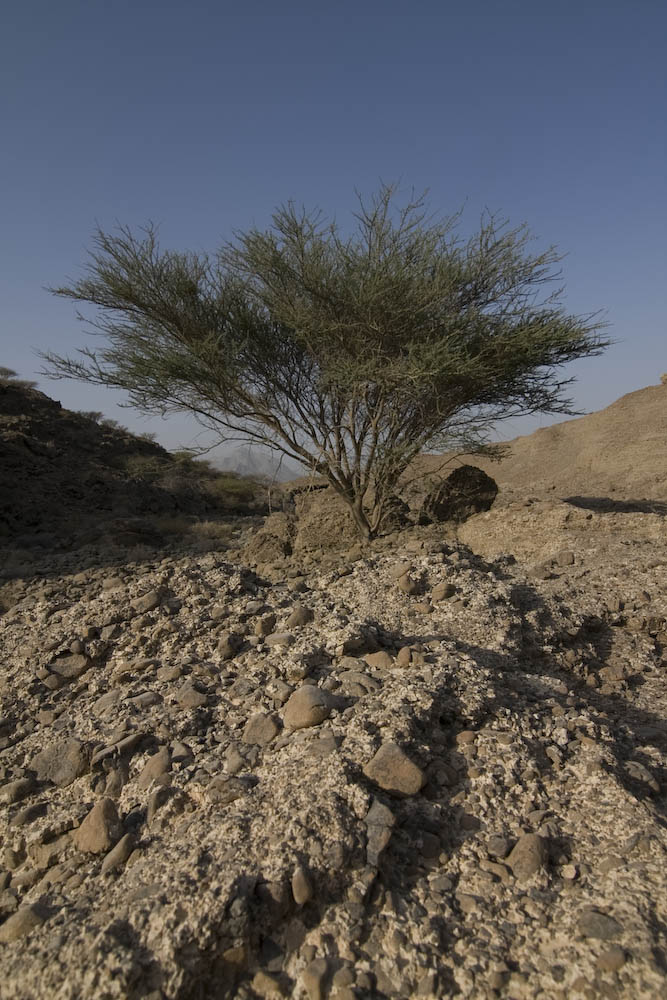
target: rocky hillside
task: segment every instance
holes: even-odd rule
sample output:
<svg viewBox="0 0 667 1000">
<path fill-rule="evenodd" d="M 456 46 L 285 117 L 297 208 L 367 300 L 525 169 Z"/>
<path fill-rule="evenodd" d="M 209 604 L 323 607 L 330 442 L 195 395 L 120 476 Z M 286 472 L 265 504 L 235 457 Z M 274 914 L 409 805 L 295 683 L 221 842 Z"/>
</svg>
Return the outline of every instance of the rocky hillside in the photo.
<svg viewBox="0 0 667 1000">
<path fill-rule="evenodd" d="M 102 414 L 88 414 L 69 411 L 43 393 L 15 382 L 0 379 L 0 540 L 30 548 L 65 547 L 102 537 L 104 530 L 128 531 L 127 519 L 171 515 L 206 515 L 249 503 L 255 490 L 247 483 L 230 481 L 206 469 L 204 464 L 176 458 L 159 445 L 100 418 Z"/>
<path fill-rule="evenodd" d="M 405 527 L 361 549 L 345 528 L 344 515 L 322 492 L 294 496 L 293 508 L 266 519 L 230 517 L 224 552 L 190 544 L 96 540 L 70 549 L 16 548 L 0 574 L 0 999 L 119 1000 L 454 998 L 525 1000 L 655 999 L 667 988 L 667 552 L 664 511 L 584 506 L 600 490 L 584 482 L 577 504 L 536 487 L 527 497 L 503 490 L 491 510 L 463 523 Z"/>
<path fill-rule="evenodd" d="M 462 460 L 474 462 L 494 477 L 503 490 L 517 493 L 553 491 L 560 497 L 582 495 L 591 499 L 623 501 L 651 500 L 667 502 L 667 382 L 626 394 L 604 410 L 546 427 L 508 442 L 508 454 L 500 463 L 479 461 L 476 457 Z M 422 459 L 426 468 L 438 465 L 437 457 Z"/>
</svg>

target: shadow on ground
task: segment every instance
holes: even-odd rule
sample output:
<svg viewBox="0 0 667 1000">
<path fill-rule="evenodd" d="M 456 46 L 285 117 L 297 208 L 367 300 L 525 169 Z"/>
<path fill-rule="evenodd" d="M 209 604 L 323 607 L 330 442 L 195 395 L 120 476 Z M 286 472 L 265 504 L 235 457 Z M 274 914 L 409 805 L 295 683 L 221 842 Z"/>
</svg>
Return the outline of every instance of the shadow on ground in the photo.
<svg viewBox="0 0 667 1000">
<path fill-rule="evenodd" d="M 573 496 L 562 498 L 564 502 L 583 509 L 604 513 L 636 513 L 655 514 L 667 517 L 667 502 L 646 499 L 640 500 L 618 500 L 607 497 L 596 497 Z"/>
</svg>

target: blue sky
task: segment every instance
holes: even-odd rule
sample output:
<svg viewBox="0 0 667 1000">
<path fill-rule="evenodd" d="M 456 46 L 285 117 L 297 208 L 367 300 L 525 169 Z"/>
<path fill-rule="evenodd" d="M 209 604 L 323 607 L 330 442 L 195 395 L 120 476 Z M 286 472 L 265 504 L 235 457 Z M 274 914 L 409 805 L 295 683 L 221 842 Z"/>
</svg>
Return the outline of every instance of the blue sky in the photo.
<svg viewBox="0 0 667 1000">
<path fill-rule="evenodd" d="M 599 409 L 623 394 L 656 382 L 667 367 L 667 123 L 667 8 L 661 1 L 515 2 L 312 3 L 142 2 L 25 1 L 4 11 L 0 36 L 0 100 L 2 131 L 0 158 L 0 362 L 29 378 L 40 367 L 37 349 L 68 353 L 91 340 L 74 318 L 73 305 L 43 290 L 80 274 L 94 225 L 160 223 L 163 246 L 211 251 L 236 228 L 268 224 L 273 208 L 289 199 L 321 207 L 344 224 L 355 204 L 355 188 L 369 195 L 381 180 L 399 180 L 406 191 L 428 189 L 431 208 L 446 215 L 464 206 L 464 228 L 474 229 L 485 207 L 530 226 L 540 245 L 555 244 L 568 255 L 563 264 L 567 309 L 575 314 L 603 310 L 617 344 L 602 357 L 571 366 L 574 402 L 583 410 Z M 120 397 L 99 388 L 40 379 L 40 387 L 71 409 L 97 409 L 138 430 L 153 430 L 168 448 L 188 443 L 197 431 L 187 420 L 149 421 L 117 406 Z M 507 438 L 553 421 L 549 416 L 505 424 Z"/>
</svg>

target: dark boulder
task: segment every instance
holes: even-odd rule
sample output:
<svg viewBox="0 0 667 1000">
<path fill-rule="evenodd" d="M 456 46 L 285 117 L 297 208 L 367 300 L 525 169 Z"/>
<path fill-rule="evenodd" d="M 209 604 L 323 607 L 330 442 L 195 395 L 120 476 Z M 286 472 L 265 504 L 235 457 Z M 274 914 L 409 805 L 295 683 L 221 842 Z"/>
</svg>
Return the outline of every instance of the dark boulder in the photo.
<svg viewBox="0 0 667 1000">
<path fill-rule="evenodd" d="M 389 496 L 386 502 L 380 526 L 380 530 L 387 533 L 399 530 L 405 527 L 411 523 L 410 510 L 409 505 L 396 494 Z"/>
<path fill-rule="evenodd" d="M 494 479 L 477 467 L 469 465 L 462 465 L 454 470 L 447 479 L 428 494 L 425 498 L 420 511 L 420 523 L 425 524 L 436 522 L 463 522 L 473 515 L 490 509 L 498 493 L 498 487 Z"/>
</svg>

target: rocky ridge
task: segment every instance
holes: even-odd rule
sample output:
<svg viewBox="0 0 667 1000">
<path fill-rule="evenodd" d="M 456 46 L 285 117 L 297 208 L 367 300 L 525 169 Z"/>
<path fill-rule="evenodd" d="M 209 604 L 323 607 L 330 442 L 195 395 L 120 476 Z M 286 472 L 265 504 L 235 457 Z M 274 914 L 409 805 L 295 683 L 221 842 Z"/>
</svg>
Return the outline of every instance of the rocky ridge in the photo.
<svg viewBox="0 0 667 1000">
<path fill-rule="evenodd" d="M 180 462 L 160 445 L 144 437 L 137 436 L 111 422 L 98 419 L 103 415 L 74 412 L 35 389 L 0 377 L 0 541 L 13 549 L 40 550 L 64 549 L 134 533 L 138 542 L 147 531 L 140 519 L 177 515 L 206 516 L 234 508 L 248 510 L 250 504 L 211 490 L 202 464 Z M 154 536 L 159 533 L 154 527 L 148 534 Z"/>
</svg>

